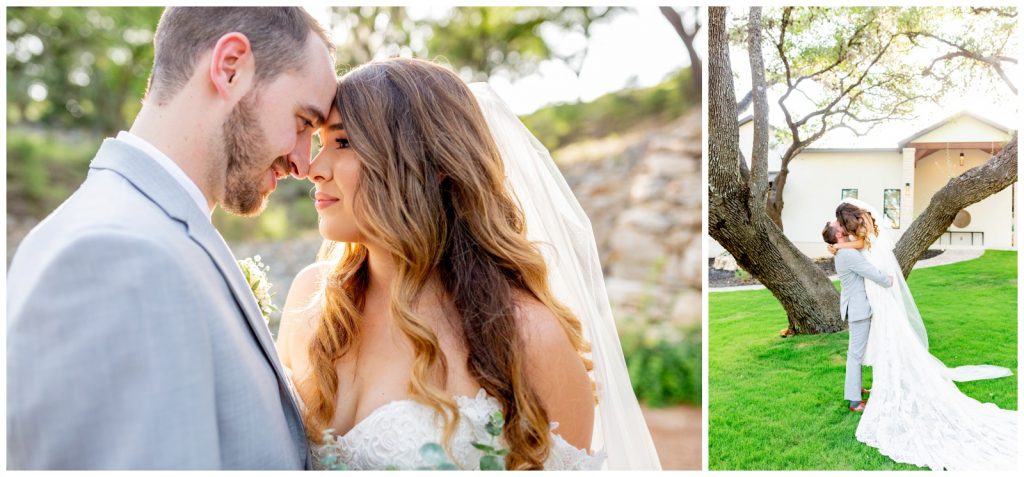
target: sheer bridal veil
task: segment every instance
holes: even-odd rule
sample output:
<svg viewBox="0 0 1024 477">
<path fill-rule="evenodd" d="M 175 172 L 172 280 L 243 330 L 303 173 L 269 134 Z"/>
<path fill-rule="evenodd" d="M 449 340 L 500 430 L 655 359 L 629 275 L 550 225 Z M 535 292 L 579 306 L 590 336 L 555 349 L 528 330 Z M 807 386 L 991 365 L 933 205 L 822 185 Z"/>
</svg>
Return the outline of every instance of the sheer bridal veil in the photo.
<svg viewBox="0 0 1024 477">
<path fill-rule="evenodd" d="M 507 184 L 523 210 L 529 240 L 539 244 L 548 266 L 549 282 L 555 297 L 571 309 L 582 323 L 585 336 L 592 348 L 593 372 L 597 393 L 594 435 L 591 448 L 596 452 L 603 451 L 607 454 L 606 468 L 613 470 L 661 470 L 657 453 L 631 385 L 608 299 L 594 236 L 590 222 L 546 149 L 486 83 L 473 83 L 470 87 L 480 106 L 504 163 Z"/>
</svg>

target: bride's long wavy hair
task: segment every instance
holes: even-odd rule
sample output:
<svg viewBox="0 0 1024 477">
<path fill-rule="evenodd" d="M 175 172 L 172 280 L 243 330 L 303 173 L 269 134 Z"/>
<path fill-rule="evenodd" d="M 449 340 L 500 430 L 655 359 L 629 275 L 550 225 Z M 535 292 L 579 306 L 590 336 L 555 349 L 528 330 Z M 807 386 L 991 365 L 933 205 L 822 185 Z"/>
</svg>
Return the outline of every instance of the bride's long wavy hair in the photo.
<svg viewBox="0 0 1024 477">
<path fill-rule="evenodd" d="M 858 239 L 864 240 L 865 247 L 870 249 L 870 241 L 867 240 L 869 233 L 878 236 L 879 232 L 876 220 L 869 212 L 847 202 L 839 204 L 836 210 L 836 215 L 837 221 L 846 230 L 848 234 Z"/>
<path fill-rule="evenodd" d="M 439 280 L 457 312 L 449 321 L 468 351 L 467 366 L 472 377 L 499 402 L 506 420 L 503 437 L 510 451 L 505 461 L 509 469 L 540 469 L 551 447 L 548 417 L 525 373 L 515 295 L 520 292 L 536 298 L 554 314 L 589 372 L 592 368 L 580 321 L 550 291 L 544 259 L 534 244 L 527 240 L 523 216 L 506 187 L 502 160 L 475 98 L 464 82 L 451 71 L 429 61 L 399 58 L 373 62 L 354 69 L 339 80 L 335 103 L 353 148 L 361 161 L 361 179 L 354 197 L 358 228 L 366 239 L 387 248 L 397 268 L 390 292 L 390 316 L 412 344 L 415 356 L 408 389 L 414 399 L 433 408 L 444 420 L 444 444 L 449 443 L 459 421 L 458 405 L 443 387 L 449 366 L 432 325 L 416 311 L 415 304 L 429 279 Z M 359 340 L 361 311 L 368 284 L 368 252 L 362 243 L 325 243 L 320 257 L 337 261 L 325 282 L 320 322 L 308 350 L 312 369 L 312 391 L 304 418 L 310 438 L 319 443 L 323 429 L 333 421 L 338 384 L 335 363 Z"/>
</svg>

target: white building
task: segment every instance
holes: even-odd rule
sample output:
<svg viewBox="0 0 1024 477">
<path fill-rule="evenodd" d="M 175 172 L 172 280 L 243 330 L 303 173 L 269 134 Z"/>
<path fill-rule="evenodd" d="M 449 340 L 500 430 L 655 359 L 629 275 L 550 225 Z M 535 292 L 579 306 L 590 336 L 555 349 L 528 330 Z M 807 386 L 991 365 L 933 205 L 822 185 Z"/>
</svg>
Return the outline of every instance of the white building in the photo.
<svg viewBox="0 0 1024 477">
<path fill-rule="evenodd" d="M 987 161 L 1010 140 L 1013 130 L 970 113 L 961 112 L 919 131 L 890 148 L 808 148 L 790 162 L 788 179 L 784 194 L 783 222 L 786 236 L 802 251 L 812 257 L 828 255 L 820 234 L 825 222 L 835 218 L 835 208 L 844 197 L 851 195 L 869 203 L 882 213 L 892 226 L 897 239 L 911 222 L 927 207 L 933 195 L 952 178 Z M 932 247 L 938 248 L 969 247 L 995 249 L 1016 249 L 1014 209 L 1016 183 L 966 209 Z M 740 124 L 740 146 L 748 161 L 752 151 L 753 121 L 745 120 Z M 770 178 L 780 166 L 778 156 L 769 160 Z M 710 252 L 713 257 L 725 250 L 712 239 Z"/>
</svg>

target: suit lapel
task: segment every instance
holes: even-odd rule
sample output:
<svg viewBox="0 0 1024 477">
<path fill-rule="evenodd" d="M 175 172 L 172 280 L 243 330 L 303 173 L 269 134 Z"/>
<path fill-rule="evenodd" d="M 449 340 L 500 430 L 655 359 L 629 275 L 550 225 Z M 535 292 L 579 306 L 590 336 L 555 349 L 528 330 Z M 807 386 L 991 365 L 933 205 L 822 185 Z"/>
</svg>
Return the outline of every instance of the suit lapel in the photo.
<svg viewBox="0 0 1024 477">
<path fill-rule="evenodd" d="M 286 376 L 278 359 L 272 337 L 254 296 L 238 264 L 229 247 L 204 213 L 198 209 L 186 191 L 156 162 L 143 157 L 145 153 L 121 141 L 106 138 L 89 169 L 114 171 L 124 177 L 172 218 L 185 224 L 191 238 L 208 253 L 226 281 L 233 296 L 262 352 L 276 375 L 281 394 L 286 395 L 288 403 L 286 409 L 292 418 L 287 420 L 290 430 L 304 447 L 307 441 L 299 409 L 291 393 Z M 310 465 L 308 452 L 306 452 L 306 467 Z"/>
</svg>

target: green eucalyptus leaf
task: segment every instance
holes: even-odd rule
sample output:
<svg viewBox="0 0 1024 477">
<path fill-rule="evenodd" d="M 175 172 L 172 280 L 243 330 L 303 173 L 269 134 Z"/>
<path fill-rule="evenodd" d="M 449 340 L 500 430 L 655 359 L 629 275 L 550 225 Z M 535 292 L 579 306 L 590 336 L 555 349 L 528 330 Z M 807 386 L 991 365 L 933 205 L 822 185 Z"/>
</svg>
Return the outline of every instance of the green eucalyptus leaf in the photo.
<svg viewBox="0 0 1024 477">
<path fill-rule="evenodd" d="M 500 471 L 505 470 L 504 460 L 499 457 L 487 455 L 480 459 L 480 469 L 487 471 Z"/>
<path fill-rule="evenodd" d="M 472 442 L 472 446 L 478 449 L 487 453 L 495 453 L 496 449 L 493 447 L 482 443 L 476 442 Z"/>
<path fill-rule="evenodd" d="M 430 462 L 440 462 L 447 459 L 443 448 L 438 443 L 427 443 L 420 448 L 419 453 L 425 459 Z"/>
<path fill-rule="evenodd" d="M 501 411 L 497 411 L 491 415 L 489 421 L 485 426 L 485 430 L 492 436 L 497 437 L 501 435 L 502 429 L 504 425 L 504 420 L 503 415 Z"/>
</svg>

